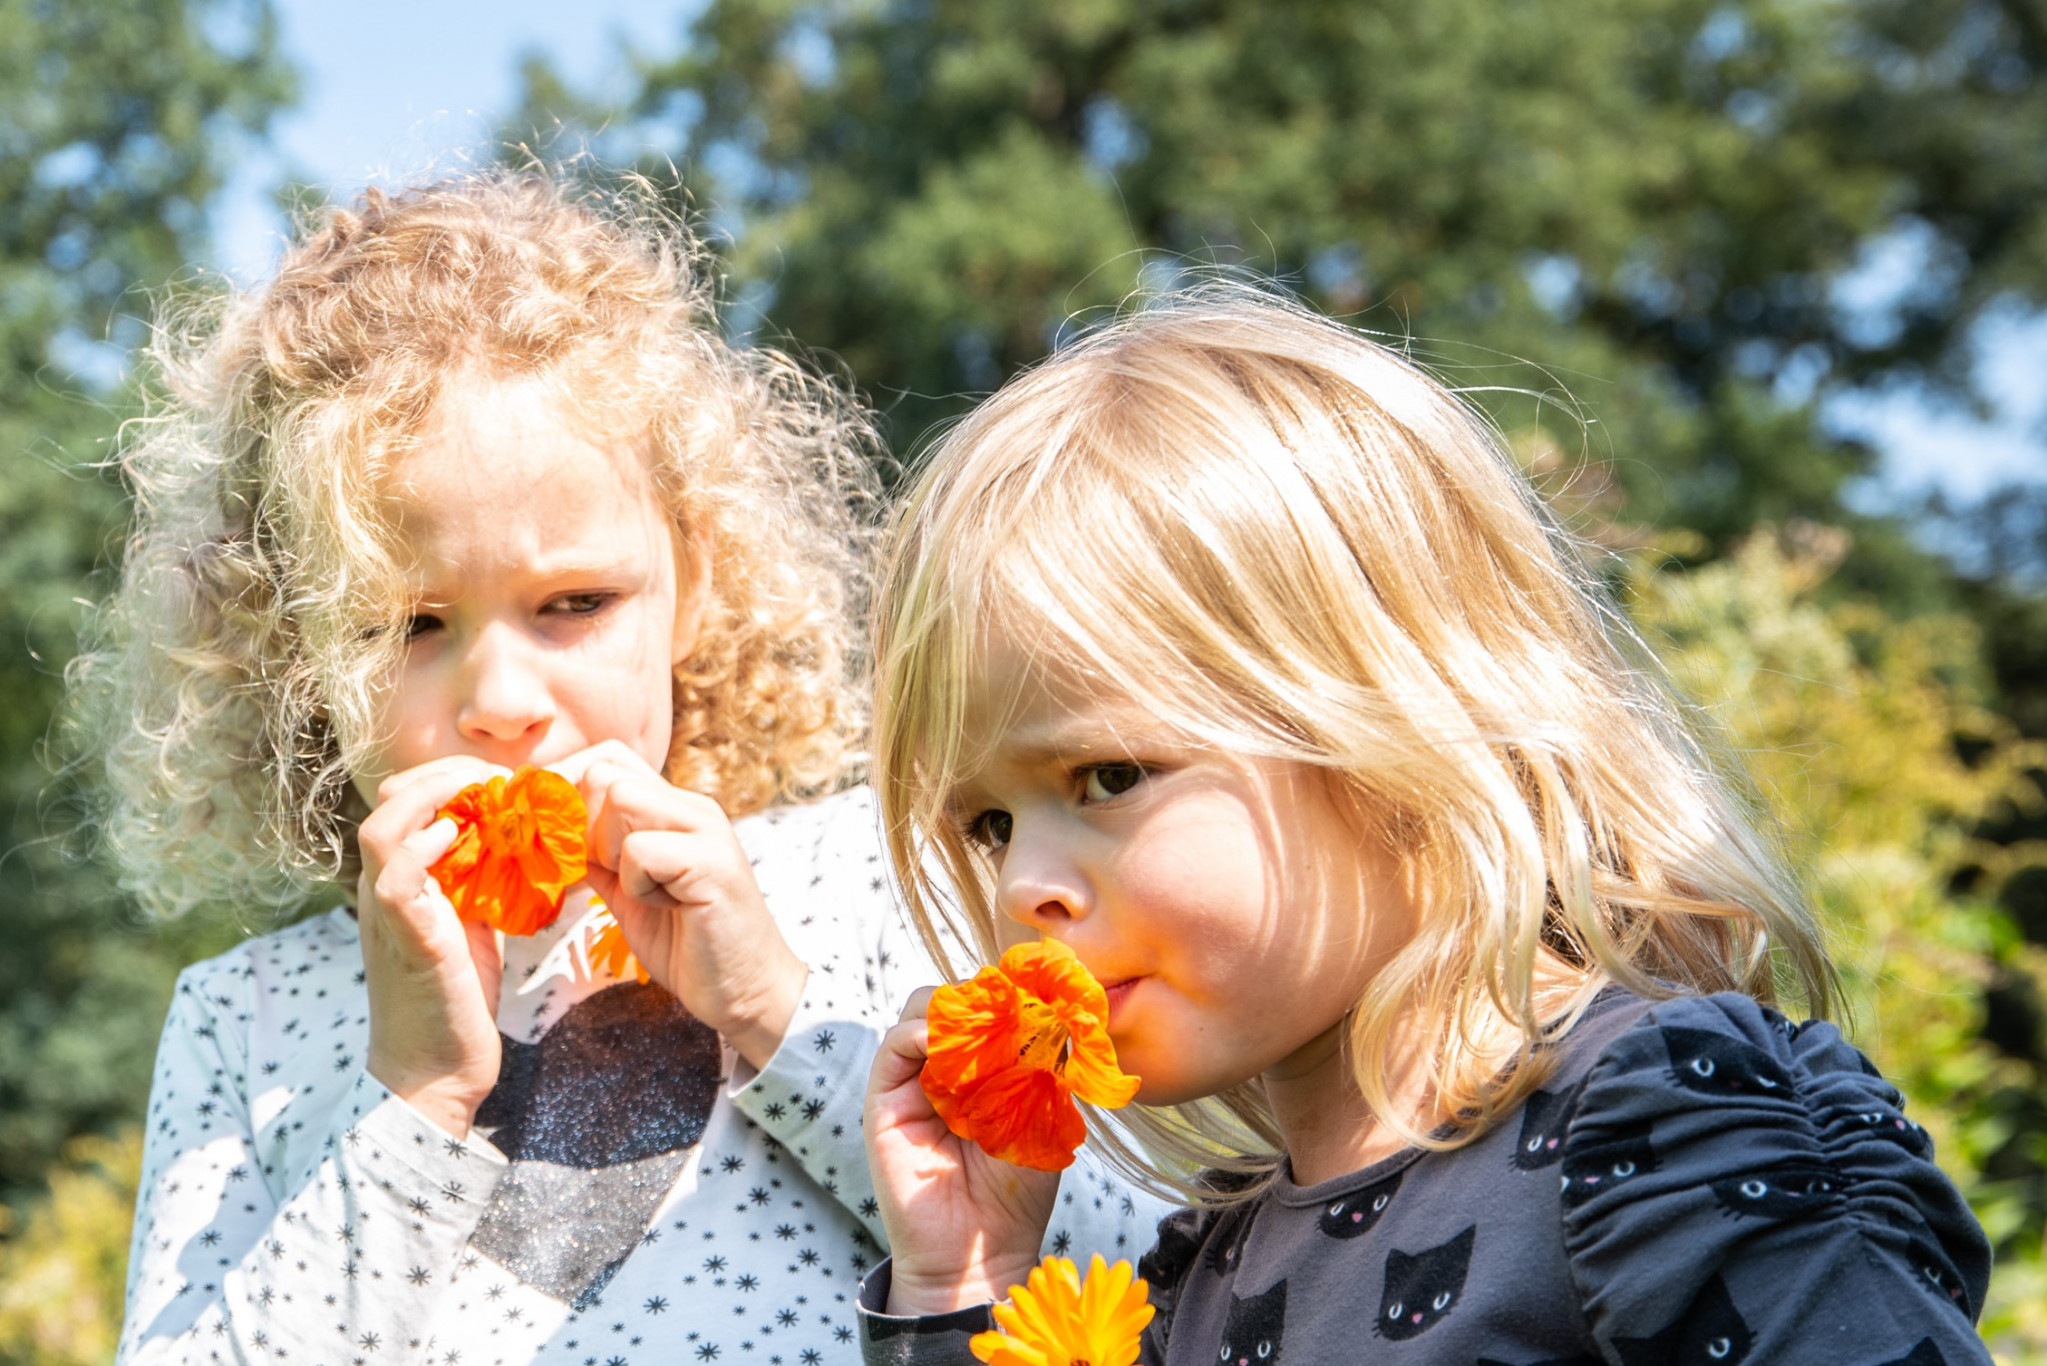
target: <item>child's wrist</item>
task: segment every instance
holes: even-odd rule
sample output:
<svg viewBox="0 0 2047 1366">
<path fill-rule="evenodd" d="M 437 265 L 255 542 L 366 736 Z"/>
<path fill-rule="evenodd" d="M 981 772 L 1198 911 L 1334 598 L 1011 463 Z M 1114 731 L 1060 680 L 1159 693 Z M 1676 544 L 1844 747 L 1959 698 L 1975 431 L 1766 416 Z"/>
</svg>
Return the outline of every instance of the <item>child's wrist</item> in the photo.
<svg viewBox="0 0 2047 1366">
<path fill-rule="evenodd" d="M 390 1092 L 457 1141 L 465 1141 L 473 1126 L 475 1115 L 488 1091 L 479 1094 L 471 1084 L 446 1077 L 418 1080 L 372 1057 L 366 1070 Z"/>
<path fill-rule="evenodd" d="M 1038 1262 L 1031 1256 L 981 1264 L 965 1270 L 918 1269 L 897 1259 L 892 1265 L 886 1312 L 893 1316 L 907 1317 L 940 1315 L 1008 1299 L 1013 1288 L 1024 1283 Z"/>
<path fill-rule="evenodd" d="M 783 1042 L 800 1004 L 809 974 L 809 966 L 785 950 L 786 960 L 779 969 L 769 974 L 766 983 L 739 1006 L 720 1030 L 734 1051 L 756 1070 L 764 1070 Z"/>
</svg>

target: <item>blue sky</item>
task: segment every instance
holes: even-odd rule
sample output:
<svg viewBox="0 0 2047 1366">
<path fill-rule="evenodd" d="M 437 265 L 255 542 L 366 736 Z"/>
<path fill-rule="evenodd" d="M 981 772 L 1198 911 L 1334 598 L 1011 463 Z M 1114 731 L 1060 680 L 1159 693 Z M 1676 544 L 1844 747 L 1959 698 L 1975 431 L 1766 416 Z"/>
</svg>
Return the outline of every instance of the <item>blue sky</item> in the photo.
<svg viewBox="0 0 2047 1366">
<path fill-rule="evenodd" d="M 578 88 L 622 90 L 628 84 L 622 42 L 650 54 L 673 51 L 693 6 L 612 0 L 489 0 L 353 0 L 277 0 L 286 54 L 302 75 L 302 100 L 277 122 L 272 145 L 242 165 L 219 211 L 219 267 L 245 279 L 267 271 L 283 242 L 284 224 L 270 202 L 270 189 L 288 176 L 327 186 L 335 197 L 347 197 L 372 180 L 386 183 L 459 167 L 486 148 L 493 118 L 516 99 L 518 61 L 528 51 L 544 52 Z M 1829 405 L 1828 422 L 1872 437 L 1885 454 L 1879 480 L 1857 492 L 1858 500 L 1872 508 L 1935 486 L 1968 501 L 2013 478 L 2047 479 L 2047 318 L 2011 315 L 1978 333 L 1979 379 L 1994 408 L 1989 418 L 1930 406 L 1912 393 L 1853 397 Z"/>
</svg>

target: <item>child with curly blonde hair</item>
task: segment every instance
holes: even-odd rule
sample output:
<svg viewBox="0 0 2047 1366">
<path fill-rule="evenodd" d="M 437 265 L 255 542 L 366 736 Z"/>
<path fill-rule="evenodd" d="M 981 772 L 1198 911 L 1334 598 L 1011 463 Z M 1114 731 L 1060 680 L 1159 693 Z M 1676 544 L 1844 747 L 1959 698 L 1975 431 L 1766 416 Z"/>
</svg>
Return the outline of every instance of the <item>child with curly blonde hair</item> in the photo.
<svg viewBox="0 0 2047 1366">
<path fill-rule="evenodd" d="M 1124 1161 L 1187 1201 L 1141 1264 L 1155 1311 L 1138 1342 L 1116 1282 L 1074 1304 L 1048 1274 L 1001 1313 L 1008 1339 L 969 1338 L 1034 1265 L 1054 1188 L 955 1136 L 920 1083 L 926 1062 L 961 1053 L 915 1002 L 876 1055 L 865 1128 L 893 1257 L 866 1280 L 861 1319 L 870 1363 L 1094 1361 L 1095 1366 L 1280 1366 L 1284 1363 L 1948 1363 L 1988 1361 L 1971 1325 L 1989 1275 L 1988 1243 L 1891 1086 L 1828 1024 L 1794 1025 L 1770 1007 L 1779 994 L 1824 1010 L 1833 990 L 1819 928 L 1748 812 L 1691 739 L 1648 657 L 1479 417 L 1402 358 L 1339 326 L 1255 293 L 1210 289 L 1167 299 L 1087 338 L 1002 390 L 941 443 L 909 495 L 881 597 L 876 775 L 894 857 L 927 931 L 951 922 L 987 956 L 1042 936 L 1099 978 L 1117 1064 L 1139 1080 Z"/>
<path fill-rule="evenodd" d="M 420 188 L 327 212 L 265 284 L 160 327 L 154 352 L 167 398 L 125 444 L 137 518 L 98 648 L 82 657 L 76 684 L 113 791 L 104 829 L 135 893 L 152 909 L 287 908 L 336 881 L 355 903 L 253 940 L 181 977 L 155 1077 L 120 1356 L 129 1363 L 216 1360 L 511 1362 L 714 1358 L 813 1363 L 852 1340 L 852 1290 L 881 1233 L 859 1143 L 859 1079 L 907 972 L 870 796 L 855 784 L 865 723 L 858 631 L 875 488 L 866 416 L 846 395 L 773 350 L 732 347 L 718 332 L 696 244 L 627 197 L 573 196 L 546 175 L 505 173 Z M 430 871 L 459 833 L 439 812 L 465 788 L 531 765 L 573 782 L 587 806 L 588 875 L 550 929 L 516 938 L 462 921 Z M 1065 1237 L 1104 1248 L 1129 1237 L 1130 1202 L 1076 1199 Z"/>
</svg>

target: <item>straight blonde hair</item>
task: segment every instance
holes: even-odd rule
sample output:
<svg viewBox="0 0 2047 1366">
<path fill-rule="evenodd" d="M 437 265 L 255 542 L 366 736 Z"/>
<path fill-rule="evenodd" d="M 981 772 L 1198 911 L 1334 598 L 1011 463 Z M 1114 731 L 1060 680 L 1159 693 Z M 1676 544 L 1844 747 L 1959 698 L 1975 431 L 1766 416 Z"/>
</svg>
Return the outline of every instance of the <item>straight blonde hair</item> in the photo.
<svg viewBox="0 0 2047 1366">
<path fill-rule="evenodd" d="M 1060 669 L 1218 751 L 1317 766 L 1402 864 L 1418 899 L 1418 933 L 1372 980 L 1349 1017 L 1349 1061 L 1377 1119 L 1409 1143 L 1444 1149 L 1470 1141 L 1518 1106 L 1549 1073 L 1555 1045 L 1608 982 L 1648 997 L 1730 990 L 1771 1002 L 1782 986 L 1822 1013 L 1836 994 L 1816 923 L 1733 788 L 1708 762 L 1655 664 L 1478 414 L 1399 355 L 1345 328 L 1246 287 L 1209 286 L 1155 301 L 1087 337 L 1005 387 L 936 445 L 901 508 L 877 614 L 876 773 L 889 844 L 917 924 L 942 963 L 950 941 L 997 953 L 988 861 L 944 812 L 979 760 L 964 738 L 966 702 L 991 635 L 1027 642 Z M 1255 1079 L 1191 1106 L 1121 1112 L 1137 1146 L 1111 1133 L 1103 1146 L 1133 1177 L 1190 1201 L 1242 1198 L 1276 1168 L 1280 1136 Z M 1396 1040 L 1421 1043 L 1428 1088 L 1450 1124 L 1426 1130 L 1394 1107 L 1386 1085 Z M 1222 1196 L 1205 1167 L 1248 1175 Z M 1519 1040 L 1502 1055 L 1499 1022 Z"/>
</svg>

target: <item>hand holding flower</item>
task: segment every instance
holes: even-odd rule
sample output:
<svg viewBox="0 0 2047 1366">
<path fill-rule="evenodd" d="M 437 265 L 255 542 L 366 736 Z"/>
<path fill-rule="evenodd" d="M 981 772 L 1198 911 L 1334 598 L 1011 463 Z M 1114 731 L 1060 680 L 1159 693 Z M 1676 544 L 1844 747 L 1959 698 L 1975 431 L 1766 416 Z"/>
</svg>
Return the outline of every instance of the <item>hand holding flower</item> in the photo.
<svg viewBox="0 0 2047 1366">
<path fill-rule="evenodd" d="M 695 1015 L 718 1031 L 752 1066 L 763 1067 L 780 1045 L 802 995 L 809 968 L 788 946 L 761 895 L 745 851 L 716 800 L 673 786 L 623 743 L 606 742 L 560 761 L 553 767 L 577 785 L 589 810 L 586 879 L 606 903 L 640 967 Z M 594 949 L 615 957 L 619 944 L 607 939 Z"/>
<path fill-rule="evenodd" d="M 941 1313 L 1004 1298 L 1035 1266 L 1058 1191 L 1058 1174 L 1013 1165 L 953 1133 L 934 1106 L 920 1078 L 927 1062 L 926 1010 L 934 992 L 927 988 L 912 995 L 900 1022 L 884 1036 L 871 1072 L 863 1125 L 870 1166 L 893 1256 L 889 1312 L 899 1314 Z"/>
<path fill-rule="evenodd" d="M 1070 1165 L 1086 1131 L 1073 1097 L 1112 1108 L 1132 1100 L 1139 1080 L 1121 1073 L 1106 1030 L 1106 994 L 1067 945 L 1047 941 L 1017 946 L 970 981 L 918 993 L 883 1043 L 870 1080 L 865 1125 L 870 1161 L 894 1255 L 889 1304 L 893 1313 L 937 1313 L 1005 1296 L 1031 1273 L 1059 1185 L 1054 1173 Z"/>
<path fill-rule="evenodd" d="M 369 1006 L 369 1073 L 453 1136 L 465 1137 L 477 1108 L 498 1078 L 501 1044 L 494 1019 L 502 969 L 495 933 L 481 922 L 464 922 L 429 871 L 458 839 L 459 826 L 437 814 L 466 787 L 508 777 L 508 771 L 469 757 L 449 757 L 391 776 L 378 787 L 375 806 L 358 829 L 362 866 L 356 905 Z"/>
</svg>

